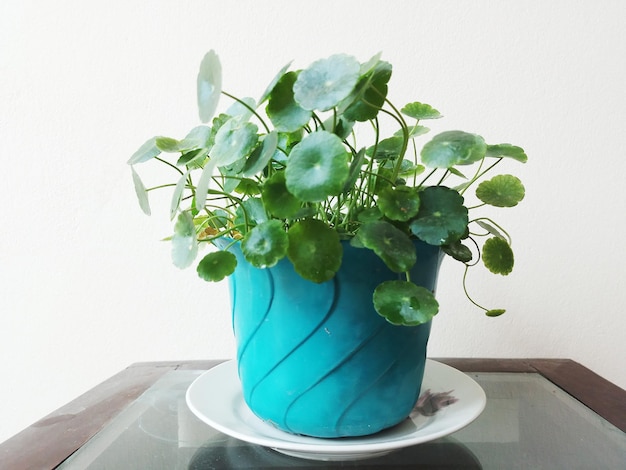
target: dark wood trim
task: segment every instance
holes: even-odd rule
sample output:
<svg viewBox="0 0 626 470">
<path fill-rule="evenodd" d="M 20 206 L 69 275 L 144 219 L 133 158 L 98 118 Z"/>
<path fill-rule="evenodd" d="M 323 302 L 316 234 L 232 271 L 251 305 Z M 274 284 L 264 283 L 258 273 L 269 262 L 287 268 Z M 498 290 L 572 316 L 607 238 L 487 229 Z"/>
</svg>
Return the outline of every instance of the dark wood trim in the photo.
<svg viewBox="0 0 626 470">
<path fill-rule="evenodd" d="M 622 431 L 626 432 L 626 391 L 580 364 L 568 359 L 519 359 L 437 358 L 437 360 L 464 372 L 493 372 L 538 373 L 562 389 Z"/>
<path fill-rule="evenodd" d="M 32 425 L 0 445 L 0 467 L 5 470 L 46 470 L 55 468 L 103 428 L 107 423 L 135 400 L 169 370 L 184 369 L 208 369 L 223 361 L 214 360 L 208 361 L 157 362 L 135 363 Z"/>
<path fill-rule="evenodd" d="M 624 432 L 626 432 L 626 391 L 580 364 L 568 359 L 558 360 L 537 360 L 531 361 L 531 365 L 543 376 L 565 391 Z"/>
<path fill-rule="evenodd" d="M 179 369 L 207 370 L 223 361 L 217 360 L 201 361 L 180 361 L 135 363 L 76 399 L 40 420 L 0 445 L 0 462 L 3 470 L 52 470 L 78 449 L 167 372 Z M 626 433 L 626 391 L 606 380 L 580 364 L 567 359 L 499 359 L 437 358 L 437 360 L 465 372 L 488 372 L 539 373 Z"/>
</svg>

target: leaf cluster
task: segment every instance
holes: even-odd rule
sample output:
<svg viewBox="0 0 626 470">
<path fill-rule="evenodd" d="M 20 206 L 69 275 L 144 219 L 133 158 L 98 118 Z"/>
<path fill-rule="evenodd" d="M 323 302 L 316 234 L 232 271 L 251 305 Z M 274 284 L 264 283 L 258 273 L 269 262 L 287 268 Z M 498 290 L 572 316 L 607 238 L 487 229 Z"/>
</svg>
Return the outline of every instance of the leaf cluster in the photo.
<svg viewBox="0 0 626 470">
<path fill-rule="evenodd" d="M 341 265 L 342 241 L 375 252 L 400 279 L 381 284 L 373 294 L 373 304 L 378 313 L 394 324 L 415 325 L 429 321 L 439 310 L 433 293 L 411 282 L 409 271 L 417 261 L 415 240 L 440 247 L 443 252 L 470 267 L 481 259 L 490 272 L 506 275 L 514 268 L 510 237 L 502 227 L 486 217 L 470 218 L 470 213 L 480 206 L 513 207 L 524 198 L 524 187 L 519 179 L 507 173 L 485 178 L 504 158 L 524 163 L 528 157 L 520 147 L 508 144 L 489 144 L 477 134 L 456 130 L 442 132 L 420 146 L 420 138 L 429 131 L 421 122 L 443 117 L 433 106 L 415 101 L 398 109 L 386 98 L 393 67 L 377 55 L 363 64 L 350 55 L 340 54 L 316 61 L 303 70 L 289 70 L 290 63 L 281 69 L 258 99 L 235 97 L 222 89 L 220 59 L 212 50 L 203 59 L 196 82 L 200 124 L 181 139 L 159 136 L 147 140 L 129 160 L 141 210 L 150 215 L 149 191 L 166 187 L 173 189 L 169 215 L 175 222 L 171 239 L 173 263 L 183 269 L 194 263 L 202 243 L 212 243 L 221 248 L 204 256 L 196 266 L 200 278 L 217 282 L 235 271 L 237 260 L 228 247 L 239 242 L 245 259 L 258 268 L 271 267 L 286 257 L 302 277 L 318 284 L 332 279 Z M 171 168 L 173 179 L 147 189 L 134 167 L 148 161 L 157 161 Z M 474 187 L 478 204 L 470 208 L 465 201 L 467 191 Z M 216 114 L 220 102 L 226 96 L 232 103 L 224 113 Z M 382 135 L 383 120 L 393 123 L 395 133 Z M 492 316 L 502 313 L 503 309 L 482 309 Z"/>
</svg>

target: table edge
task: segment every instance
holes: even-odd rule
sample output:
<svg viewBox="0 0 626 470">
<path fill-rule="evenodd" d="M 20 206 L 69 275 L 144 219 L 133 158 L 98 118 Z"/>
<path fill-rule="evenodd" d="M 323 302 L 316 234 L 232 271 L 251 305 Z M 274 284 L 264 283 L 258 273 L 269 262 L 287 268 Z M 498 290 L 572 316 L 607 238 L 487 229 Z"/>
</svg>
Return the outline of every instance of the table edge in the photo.
<svg viewBox="0 0 626 470">
<path fill-rule="evenodd" d="M 17 434 L 0 445 L 0 459 L 5 469 L 52 469 L 59 465 L 105 426 L 110 421 L 166 373 L 173 370 L 206 370 L 225 360 L 190 360 L 182 361 L 139 362 L 133 364 Z M 537 373 L 565 391 L 621 430 L 626 432 L 626 391 L 573 360 L 565 359 L 432 358 L 438 361 L 451 366 L 463 372 L 486 372 Z"/>
</svg>

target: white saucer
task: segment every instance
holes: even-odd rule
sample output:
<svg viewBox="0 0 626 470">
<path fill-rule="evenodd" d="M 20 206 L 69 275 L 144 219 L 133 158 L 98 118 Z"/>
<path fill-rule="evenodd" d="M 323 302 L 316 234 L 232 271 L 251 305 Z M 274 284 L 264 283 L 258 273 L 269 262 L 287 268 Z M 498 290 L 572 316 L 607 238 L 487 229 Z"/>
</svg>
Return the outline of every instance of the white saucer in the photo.
<svg viewBox="0 0 626 470">
<path fill-rule="evenodd" d="M 235 438 L 251 443 L 272 448 L 287 455 L 316 460 L 352 460 L 376 457 L 398 449 L 434 440 L 452 433 L 466 426 L 479 416 L 486 404 L 486 396 L 481 387 L 467 375 L 451 367 L 431 360 L 427 360 L 422 390 L 430 389 L 432 393 L 449 392 L 457 401 L 441 409 L 432 416 L 426 417 L 415 413 L 398 425 L 373 435 L 353 438 L 324 439 L 290 434 L 279 430 L 256 417 L 249 409 L 243 399 L 235 361 L 228 361 L 209 370 L 196 379 L 189 387 L 186 394 L 186 401 L 191 411 L 202 421 L 221 432 Z"/>
</svg>

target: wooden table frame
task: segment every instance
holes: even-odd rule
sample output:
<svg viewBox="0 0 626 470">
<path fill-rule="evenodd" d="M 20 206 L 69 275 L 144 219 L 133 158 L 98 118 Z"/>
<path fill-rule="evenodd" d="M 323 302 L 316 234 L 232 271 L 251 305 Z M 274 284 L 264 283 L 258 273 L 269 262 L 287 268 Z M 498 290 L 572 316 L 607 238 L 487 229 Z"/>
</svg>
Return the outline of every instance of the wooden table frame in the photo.
<svg viewBox="0 0 626 470">
<path fill-rule="evenodd" d="M 173 370 L 206 370 L 224 361 L 212 360 L 206 361 L 154 362 L 135 363 L 22 431 L 0 445 L 0 462 L 3 470 L 44 469 L 54 469 L 77 450 L 166 373 Z M 558 386 L 618 428 L 626 433 L 626 391 L 608 381 L 576 362 L 566 359 L 485 359 L 435 358 L 464 372 L 493 372 L 538 373 Z"/>
</svg>

